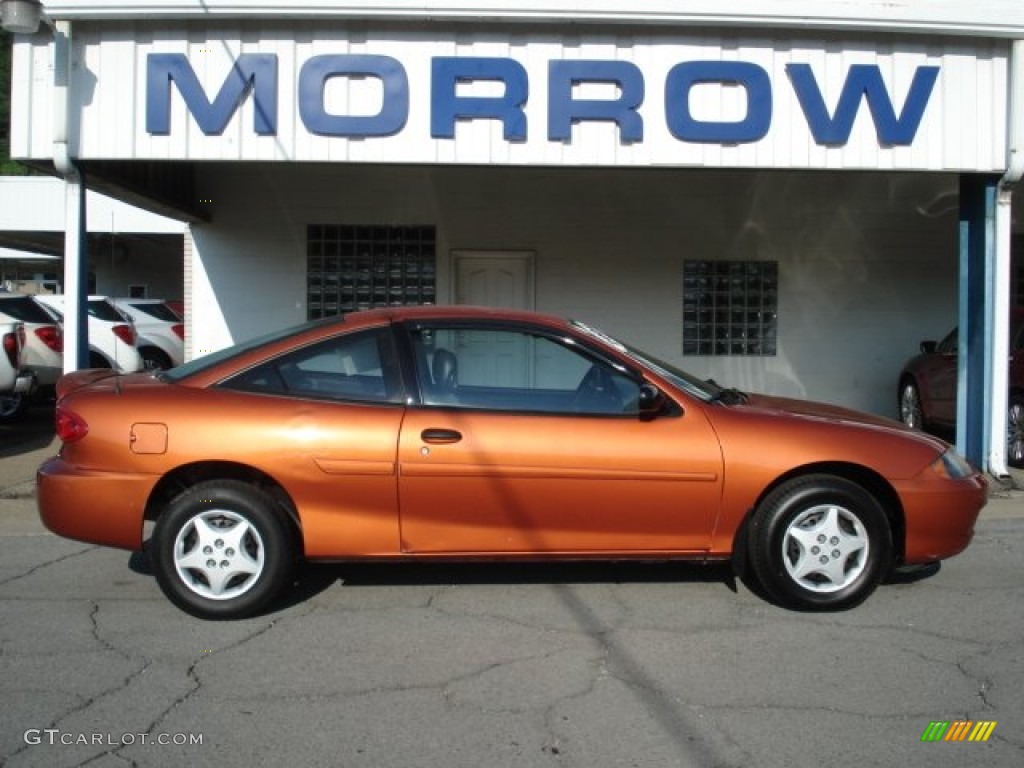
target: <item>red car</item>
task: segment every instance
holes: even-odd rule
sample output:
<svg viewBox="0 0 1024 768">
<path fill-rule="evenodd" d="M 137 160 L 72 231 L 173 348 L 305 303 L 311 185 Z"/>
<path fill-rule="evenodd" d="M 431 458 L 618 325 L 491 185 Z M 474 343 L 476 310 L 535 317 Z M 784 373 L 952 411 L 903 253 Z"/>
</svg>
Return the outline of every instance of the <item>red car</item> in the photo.
<svg viewBox="0 0 1024 768">
<path fill-rule="evenodd" d="M 264 610 L 287 584 L 296 560 L 611 559 L 730 561 L 778 603 L 805 610 L 843 610 L 867 598 L 894 564 L 928 563 L 955 555 L 967 546 L 986 496 L 986 480 L 944 442 L 891 421 L 831 406 L 748 394 L 710 384 L 577 322 L 531 313 L 487 309 L 423 307 L 376 310 L 319 321 L 226 349 L 162 373 L 118 375 L 109 370 L 77 372 L 59 381 L 56 417 L 62 448 L 37 474 L 38 506 L 46 527 L 67 537 L 135 550 L 147 543 L 159 585 L 174 603 L 199 617 L 232 618 Z"/>
<path fill-rule="evenodd" d="M 954 328 L 941 342 L 925 341 L 920 344 L 921 353 L 906 363 L 899 376 L 898 403 L 900 417 L 904 424 L 915 429 L 934 430 L 944 434 L 956 429 L 957 413 L 958 354 L 958 329 Z M 1024 468 L 1024 310 L 1016 309 L 1011 313 L 1008 407 L 1008 434 L 1007 457 L 1011 466 Z"/>
</svg>

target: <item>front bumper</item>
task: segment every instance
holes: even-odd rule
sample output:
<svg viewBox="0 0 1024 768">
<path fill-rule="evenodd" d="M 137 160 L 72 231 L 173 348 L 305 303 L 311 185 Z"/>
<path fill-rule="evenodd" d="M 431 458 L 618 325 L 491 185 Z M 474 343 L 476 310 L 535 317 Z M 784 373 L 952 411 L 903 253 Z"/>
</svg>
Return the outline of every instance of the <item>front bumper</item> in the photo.
<svg viewBox="0 0 1024 768">
<path fill-rule="evenodd" d="M 982 475 L 977 474 L 958 480 L 946 480 L 914 481 L 896 489 L 903 503 L 905 526 L 905 544 L 904 563 L 911 564 L 933 562 L 953 556 L 964 550 L 973 538 L 975 524 L 981 510 L 988 501 L 988 484 Z"/>
<path fill-rule="evenodd" d="M 146 502 L 159 477 L 154 476 L 96 471 L 75 467 L 58 456 L 45 461 L 36 473 L 37 507 L 43 524 L 53 533 L 76 540 L 133 550 L 141 549 L 143 541 L 143 525 Z"/>
</svg>

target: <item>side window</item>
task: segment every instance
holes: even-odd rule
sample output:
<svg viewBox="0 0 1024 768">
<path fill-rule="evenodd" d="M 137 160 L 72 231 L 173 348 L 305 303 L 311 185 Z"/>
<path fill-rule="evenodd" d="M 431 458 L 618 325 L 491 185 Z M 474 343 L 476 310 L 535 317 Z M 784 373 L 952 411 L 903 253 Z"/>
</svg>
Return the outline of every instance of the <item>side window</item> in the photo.
<svg viewBox="0 0 1024 768">
<path fill-rule="evenodd" d="M 603 415 L 636 415 L 638 411 L 639 384 L 626 372 L 551 338 L 516 330 L 495 328 L 438 328 L 419 328 L 411 333 L 419 387 L 425 404 L 487 410 Z"/>
<path fill-rule="evenodd" d="M 959 339 L 958 330 L 954 329 L 938 345 L 937 350 L 940 354 L 949 355 L 958 355 L 958 343 Z"/>
<path fill-rule="evenodd" d="M 333 337 L 307 347 L 284 354 L 235 376 L 221 384 L 223 388 L 256 393 L 334 400 L 399 403 L 403 400 L 397 361 L 389 331 L 379 329 Z"/>
</svg>

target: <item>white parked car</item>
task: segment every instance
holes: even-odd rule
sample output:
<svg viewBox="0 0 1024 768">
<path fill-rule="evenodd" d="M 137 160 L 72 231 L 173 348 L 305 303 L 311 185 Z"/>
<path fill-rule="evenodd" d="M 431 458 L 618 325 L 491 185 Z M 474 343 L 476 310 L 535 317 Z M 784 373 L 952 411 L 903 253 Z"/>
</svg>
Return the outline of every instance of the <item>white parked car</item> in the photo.
<svg viewBox="0 0 1024 768">
<path fill-rule="evenodd" d="M 131 320 L 124 315 L 104 296 L 89 296 L 87 305 L 89 347 L 90 351 L 89 366 L 93 368 L 111 368 L 124 373 L 135 372 L 143 369 L 144 365 L 136 345 L 136 332 Z M 36 299 L 58 315 L 62 322 L 65 306 L 65 297 L 61 295 L 37 295 Z"/>
<path fill-rule="evenodd" d="M 31 393 L 35 387 L 35 377 L 28 370 L 23 368 L 21 363 L 23 348 L 26 337 L 23 323 L 3 320 L 0 324 L 0 423 L 12 420 L 24 412 L 25 396 Z"/>
<path fill-rule="evenodd" d="M 184 361 L 184 344 L 185 326 L 163 299 L 148 299 L 116 298 L 111 300 L 118 309 L 133 321 L 138 336 L 137 347 L 147 369 L 164 370 L 181 365 Z"/>
<path fill-rule="evenodd" d="M 63 346 L 61 328 L 54 316 L 30 296 L 16 293 L 0 293 L 0 322 L 19 322 L 23 324 L 25 336 L 21 352 L 21 367 L 33 376 L 38 392 L 45 395 L 52 392 L 55 384 L 62 372 L 63 364 L 62 350 Z M 5 397 L 4 410 L 9 420 L 22 415 L 29 405 L 32 394 L 31 390 L 10 393 Z"/>
</svg>

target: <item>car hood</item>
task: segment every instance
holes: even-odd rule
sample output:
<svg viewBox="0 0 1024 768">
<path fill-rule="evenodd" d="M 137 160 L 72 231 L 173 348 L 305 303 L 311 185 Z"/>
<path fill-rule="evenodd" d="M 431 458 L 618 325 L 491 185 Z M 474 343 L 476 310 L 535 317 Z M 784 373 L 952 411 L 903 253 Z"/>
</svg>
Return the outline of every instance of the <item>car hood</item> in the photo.
<svg viewBox="0 0 1024 768">
<path fill-rule="evenodd" d="M 740 407 L 768 412 L 788 414 L 826 420 L 906 430 L 899 422 L 879 416 L 865 413 L 837 405 L 797 399 L 749 393 L 747 402 Z"/>
<path fill-rule="evenodd" d="M 836 405 L 796 399 L 756 394 L 750 394 L 746 403 L 733 407 L 774 417 L 792 417 L 837 424 L 841 424 L 899 435 L 931 445 L 941 452 L 948 445 L 940 439 L 909 428 L 896 420 L 862 412 Z"/>
</svg>

